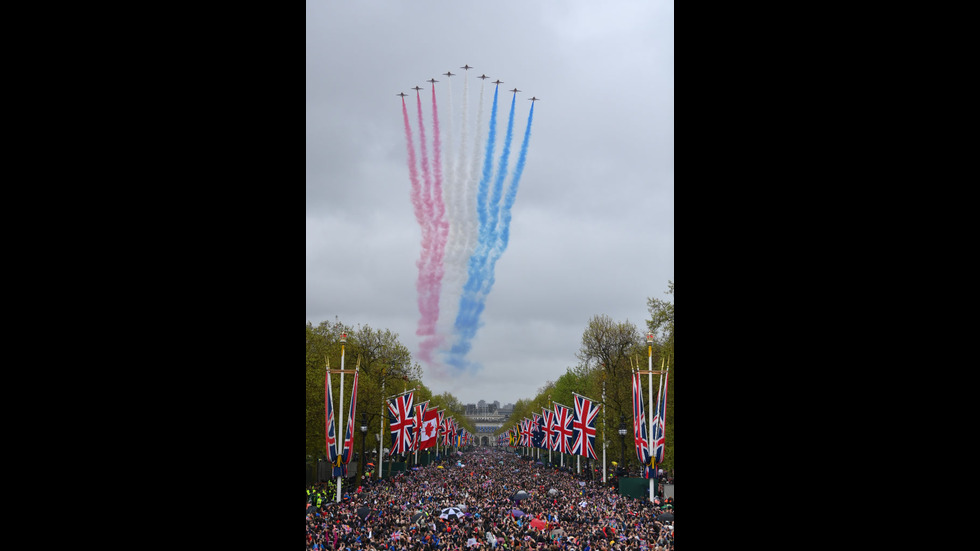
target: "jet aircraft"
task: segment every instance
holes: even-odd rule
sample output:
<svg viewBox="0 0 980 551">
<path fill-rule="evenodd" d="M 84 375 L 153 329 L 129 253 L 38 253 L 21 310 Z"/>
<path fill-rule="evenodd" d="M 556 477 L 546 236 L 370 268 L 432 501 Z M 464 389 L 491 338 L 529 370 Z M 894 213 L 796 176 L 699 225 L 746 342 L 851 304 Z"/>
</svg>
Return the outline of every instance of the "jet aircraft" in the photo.
<svg viewBox="0 0 980 551">
<path fill-rule="evenodd" d="M 467 64 L 460 68 L 463 68 L 465 70 L 469 70 L 467 69 L 472 68 Z"/>
<path fill-rule="evenodd" d="M 528 98 L 531 102 L 538 101 L 541 99 L 534 97 L 530 98 Z"/>
<path fill-rule="evenodd" d="M 509 90 L 510 91 L 516 93 L 521 91 L 517 89 L 516 90 L 516 86 L 515 89 Z"/>
<path fill-rule="evenodd" d="M 429 79 L 428 82 L 432 83 L 439 82 L 433 78 L 434 79 Z"/>
<path fill-rule="evenodd" d="M 476 78 L 484 79 L 484 80 L 488 78 L 490 78 L 484 74 Z"/>
<path fill-rule="evenodd" d="M 498 85 L 504 82 L 498 80 L 493 82 L 494 84 Z"/>
<path fill-rule="evenodd" d="M 453 76 L 455 75 L 451 73 L 451 71 L 443 74 L 449 77 Z"/>
<path fill-rule="evenodd" d="M 400 94 L 395 94 L 402 97 L 404 97 L 407 95 L 403 93 L 398 93 Z"/>
</svg>

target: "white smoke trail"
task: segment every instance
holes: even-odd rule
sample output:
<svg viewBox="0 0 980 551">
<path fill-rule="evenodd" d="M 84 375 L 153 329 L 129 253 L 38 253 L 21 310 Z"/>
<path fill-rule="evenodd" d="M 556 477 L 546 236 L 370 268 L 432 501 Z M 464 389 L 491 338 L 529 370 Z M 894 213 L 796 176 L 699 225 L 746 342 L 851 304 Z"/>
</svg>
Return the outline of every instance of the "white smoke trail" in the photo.
<svg viewBox="0 0 980 551">
<path fill-rule="evenodd" d="M 473 192 L 480 172 L 480 163 L 483 157 L 479 154 L 483 149 L 483 107 L 485 86 L 481 80 L 481 88 L 478 107 L 478 114 L 476 126 L 476 134 L 473 149 L 472 163 L 468 172 L 465 187 L 464 202 L 467 215 L 465 230 L 466 240 L 464 254 L 464 258 L 468 259 L 474 251 L 479 238 L 479 220 L 477 212 L 476 196 Z M 464 273 L 467 268 L 464 266 Z"/>
<path fill-rule="evenodd" d="M 441 334 L 448 335 L 452 333 L 452 325 L 459 302 L 459 297 L 466 274 L 466 264 L 469 256 L 465 248 L 466 237 L 465 230 L 468 213 L 465 209 L 466 181 L 468 126 L 468 80 L 463 72 L 464 86 L 461 112 L 460 137 L 458 155 L 454 160 L 454 174 L 453 179 L 447 189 L 447 215 L 450 222 L 450 229 L 446 248 L 442 298 L 440 309 L 443 314 L 440 325 Z M 452 125 L 456 124 L 457 120 L 453 118 Z"/>
</svg>

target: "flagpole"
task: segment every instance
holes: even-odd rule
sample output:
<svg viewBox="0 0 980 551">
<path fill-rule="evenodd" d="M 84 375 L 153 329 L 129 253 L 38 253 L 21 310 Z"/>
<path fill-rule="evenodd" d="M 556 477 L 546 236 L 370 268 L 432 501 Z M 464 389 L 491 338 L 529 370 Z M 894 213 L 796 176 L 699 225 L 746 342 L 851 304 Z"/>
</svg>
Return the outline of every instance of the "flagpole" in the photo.
<svg viewBox="0 0 980 551">
<path fill-rule="evenodd" d="M 344 387 L 344 373 L 345 351 L 345 346 L 347 334 L 343 332 L 340 339 L 342 350 L 341 358 L 340 389 L 340 403 L 338 416 L 338 425 L 339 427 L 337 435 L 338 441 L 345 437 L 343 430 L 343 409 Z M 337 476 L 338 481 L 337 486 L 336 502 L 340 504 L 342 491 L 343 474 Z M 342 444 L 338 454 L 338 468 L 342 461 L 343 447 Z"/>
<path fill-rule="evenodd" d="M 603 407 L 603 454 L 602 481 L 604 485 L 606 482 L 606 445 L 607 447 L 605 430 L 606 426 L 606 407 Z M 605 380 L 603 380 L 603 386 L 602 395 L 603 405 L 605 406 L 606 401 L 605 392 Z"/>
<path fill-rule="evenodd" d="M 652 333 L 647 333 L 648 355 L 648 369 L 650 372 L 648 375 L 648 404 L 649 402 L 648 414 L 652 422 L 653 417 L 652 392 L 652 378 L 653 374 L 652 365 L 652 347 L 653 337 Z M 648 441 L 648 449 L 650 450 L 651 462 L 655 464 L 655 459 L 653 456 L 653 423 L 651 422 L 648 427 L 649 438 Z M 649 497 L 651 504 L 654 501 L 655 477 L 649 478 Z"/>
<path fill-rule="evenodd" d="M 379 430 L 378 469 L 378 476 L 377 480 L 380 481 L 383 475 L 383 436 L 385 419 L 386 419 L 385 411 L 387 400 L 381 400 L 381 419 L 379 425 Z M 381 389 L 381 396 L 384 396 L 384 369 L 382 366 L 381 371 L 382 382 Z"/>
<path fill-rule="evenodd" d="M 332 406 L 331 398 L 330 376 L 329 357 L 325 355 L 325 441 L 326 458 L 329 462 L 330 458 L 329 430 L 332 422 L 329 418 L 329 413 L 326 408 L 326 407 L 329 402 Z M 319 461 L 317 462 L 317 482 L 320 482 Z"/>
</svg>

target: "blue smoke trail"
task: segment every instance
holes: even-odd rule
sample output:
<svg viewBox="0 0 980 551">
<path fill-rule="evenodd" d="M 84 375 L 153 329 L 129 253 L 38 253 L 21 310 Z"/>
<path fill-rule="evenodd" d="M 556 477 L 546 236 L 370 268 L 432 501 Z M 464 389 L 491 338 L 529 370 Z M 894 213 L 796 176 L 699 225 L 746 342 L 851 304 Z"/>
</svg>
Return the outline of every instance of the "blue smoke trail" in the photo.
<svg viewBox="0 0 980 551">
<path fill-rule="evenodd" d="M 470 259 L 468 269 L 469 278 L 464 287 L 455 324 L 457 339 L 450 351 L 447 364 L 461 369 L 469 366 L 464 358 L 471 348 L 471 342 L 479 325 L 479 319 L 484 309 L 486 297 L 494 282 L 493 267 L 497 261 L 495 257 L 488 271 L 487 266 L 488 257 L 497 249 L 496 244 L 500 241 L 499 228 L 500 205 L 503 187 L 513 134 L 514 113 L 516 98 L 515 94 L 510 108 L 507 132 L 491 199 L 487 207 L 485 217 L 482 208 L 486 195 L 484 180 L 488 179 L 493 147 L 488 144 L 479 194 L 478 206 L 481 224 L 478 245 Z M 495 90 L 490 136 L 495 135 L 495 119 L 497 95 Z M 514 191 L 508 191 L 509 198 L 505 200 L 507 211 L 513 203 Z M 526 156 L 527 132 L 521 155 Z M 498 259 L 502 249 L 495 255 Z M 507 215 L 509 225 L 509 211 Z"/>
<path fill-rule="evenodd" d="M 475 261 L 479 254 L 475 251 L 468 262 L 468 278 L 463 287 L 454 328 L 457 338 L 449 352 L 446 363 L 459 369 L 467 367 L 465 357 L 471 348 L 470 341 L 475 336 L 476 324 L 483 307 L 476 295 L 481 286 L 479 280 L 479 263 Z M 495 142 L 496 126 L 496 116 L 499 85 L 495 87 L 491 111 L 491 116 L 482 174 L 478 185 L 476 206 L 479 222 L 479 230 L 477 252 L 488 237 L 493 228 L 489 228 L 487 197 L 489 181 L 492 174 L 492 160 Z"/>
<path fill-rule="evenodd" d="M 488 238 L 495 237 L 499 217 L 501 196 L 503 193 L 503 184 L 506 174 L 506 168 L 509 160 L 510 146 L 513 134 L 514 113 L 516 98 L 515 92 L 510 110 L 507 131 L 502 155 L 499 161 L 499 167 L 494 186 L 493 194 L 490 204 L 491 209 L 490 216 Z M 492 247 L 494 239 L 488 239 L 484 242 L 480 243 L 486 245 L 481 260 L 485 264 L 488 252 Z"/>
<path fill-rule="evenodd" d="M 508 192 L 504 200 L 501 228 L 498 232 L 498 239 L 493 253 L 495 257 L 491 265 L 495 265 L 496 259 L 506 250 L 509 239 L 509 227 L 511 219 L 511 209 L 515 201 L 519 183 L 525 164 L 527 151 L 533 118 L 534 101 L 530 110 L 524 137 L 518 159 Z"/>
<path fill-rule="evenodd" d="M 487 223 L 487 198 L 488 186 L 492 170 L 492 159 L 495 141 L 496 125 L 496 114 L 498 97 L 496 87 L 492 105 L 489 133 L 485 153 L 483 171 L 478 185 L 477 206 L 478 219 L 479 217 L 481 240 Z"/>
</svg>

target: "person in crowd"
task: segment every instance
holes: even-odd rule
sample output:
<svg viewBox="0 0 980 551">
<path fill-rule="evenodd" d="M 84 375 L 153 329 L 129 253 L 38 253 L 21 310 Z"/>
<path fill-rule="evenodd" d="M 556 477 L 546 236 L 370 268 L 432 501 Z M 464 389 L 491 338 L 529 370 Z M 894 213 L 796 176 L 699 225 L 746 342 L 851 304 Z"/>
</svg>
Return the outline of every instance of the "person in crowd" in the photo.
<svg viewBox="0 0 980 551">
<path fill-rule="evenodd" d="M 365 480 L 358 491 L 345 492 L 339 504 L 327 488 L 313 488 L 309 495 L 323 495 L 315 511 L 307 514 L 307 549 L 321 551 L 648 551 L 673 550 L 673 521 L 658 519 L 665 511 L 647 500 L 618 495 L 617 488 L 558 469 L 541 465 L 500 449 L 483 449 L 463 455 L 461 462 L 444 461 L 440 470 L 434 464 L 379 481 Z M 528 497 L 514 501 L 517 491 L 525 491 Z M 442 513 L 451 507 L 459 511 L 459 516 Z"/>
</svg>

